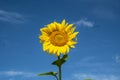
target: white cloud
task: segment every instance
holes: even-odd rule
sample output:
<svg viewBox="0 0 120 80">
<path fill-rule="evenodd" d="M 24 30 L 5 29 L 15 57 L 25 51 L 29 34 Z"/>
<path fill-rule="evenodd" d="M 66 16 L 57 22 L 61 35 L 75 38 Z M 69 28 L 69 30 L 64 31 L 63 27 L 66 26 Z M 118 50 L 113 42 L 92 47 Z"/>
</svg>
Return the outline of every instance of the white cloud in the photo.
<svg viewBox="0 0 120 80">
<path fill-rule="evenodd" d="M 2 21 L 12 23 L 21 23 L 25 22 L 25 18 L 23 17 L 24 16 L 16 12 L 11 12 L 3 10 L 0 10 L 0 21 Z"/>
<path fill-rule="evenodd" d="M 13 77 L 17 76 L 26 77 L 34 77 L 36 74 L 29 72 L 16 71 L 1 71 L 0 74 L 0 76 L 12 76 L 10 77 L 14 76 Z"/>
<path fill-rule="evenodd" d="M 15 80 L 12 78 L 8 79 L 11 80 Z"/>
<path fill-rule="evenodd" d="M 93 9 L 93 13 L 96 17 L 106 20 L 111 20 L 112 19 L 113 20 L 117 18 L 118 14 L 114 13 L 116 12 L 114 11 L 113 10 L 102 7 L 97 7 Z"/>
<path fill-rule="evenodd" d="M 116 56 L 116 62 L 120 62 L 120 56 Z"/>
<path fill-rule="evenodd" d="M 81 20 L 74 22 L 73 23 L 77 26 L 81 26 L 90 27 L 94 27 L 94 23 L 90 21 L 89 21 L 86 19 L 81 19 Z"/>
<path fill-rule="evenodd" d="M 119 72 L 118 64 L 117 66 L 114 62 L 109 61 L 105 61 L 101 60 L 103 61 L 99 60 L 102 59 L 102 55 L 101 57 L 99 56 L 100 57 L 96 56 L 89 56 L 87 57 L 88 56 L 81 58 L 81 59 L 74 63 L 72 63 L 69 65 L 66 66 L 69 68 L 71 68 L 76 71 L 76 70 L 75 69 L 75 68 L 78 69 L 77 71 L 81 71 L 83 69 L 81 68 L 86 68 L 87 71 L 92 72 L 97 72 L 100 71 L 98 72 L 108 73 L 112 73 Z"/>
<path fill-rule="evenodd" d="M 82 57 L 81 62 L 87 62 L 92 61 L 97 58 L 94 56 L 87 56 L 83 58 Z"/>
<path fill-rule="evenodd" d="M 120 55 L 116 55 L 115 58 L 116 63 L 120 63 Z"/>
<path fill-rule="evenodd" d="M 116 75 L 110 74 L 85 74 L 77 73 L 79 74 L 74 74 L 73 76 L 73 80 L 83 80 L 87 78 L 91 78 L 93 80 L 120 80 L 120 77 Z"/>
<path fill-rule="evenodd" d="M 95 56 L 87 56 L 82 58 L 77 62 L 73 64 L 77 67 L 88 67 L 89 66 L 91 68 L 97 67 L 98 68 L 102 68 L 101 65 L 103 66 L 103 64 L 105 68 L 106 64 L 107 63 L 103 62 L 95 62 L 95 59 L 97 61 L 99 58 Z"/>
</svg>

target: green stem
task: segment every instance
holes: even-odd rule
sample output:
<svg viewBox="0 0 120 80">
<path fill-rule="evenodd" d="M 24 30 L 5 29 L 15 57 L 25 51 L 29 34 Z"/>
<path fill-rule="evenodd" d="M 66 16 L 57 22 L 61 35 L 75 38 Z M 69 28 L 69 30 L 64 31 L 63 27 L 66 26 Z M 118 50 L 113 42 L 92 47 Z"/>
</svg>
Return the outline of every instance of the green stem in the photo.
<svg viewBox="0 0 120 80">
<path fill-rule="evenodd" d="M 62 76 L 61 69 L 61 63 L 60 56 L 58 56 L 59 66 L 58 65 L 59 71 L 59 80 L 61 80 Z"/>
<path fill-rule="evenodd" d="M 54 78 L 55 76 L 56 80 L 58 80 L 58 78 L 55 74 Z"/>
</svg>

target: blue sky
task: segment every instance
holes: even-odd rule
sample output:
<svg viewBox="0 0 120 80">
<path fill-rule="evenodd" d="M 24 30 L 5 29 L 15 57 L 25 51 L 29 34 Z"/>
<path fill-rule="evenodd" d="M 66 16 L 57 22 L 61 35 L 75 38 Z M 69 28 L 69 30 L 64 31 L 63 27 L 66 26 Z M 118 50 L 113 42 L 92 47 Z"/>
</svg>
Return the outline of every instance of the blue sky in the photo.
<svg viewBox="0 0 120 80">
<path fill-rule="evenodd" d="M 57 71 L 56 67 L 51 65 L 51 62 L 58 58 L 54 57 L 56 56 L 51 56 L 42 51 L 42 46 L 39 42 L 38 36 L 40 35 L 39 29 L 52 22 L 55 21 L 61 22 L 64 18 L 69 23 L 74 23 L 77 29 L 76 31 L 79 31 L 78 40 L 78 44 L 77 44 L 75 49 L 71 49 L 69 54 L 69 58 L 67 62 L 63 66 L 62 71 L 63 69 L 63 79 L 66 80 L 82 80 L 85 78 L 91 78 L 94 80 L 120 80 L 120 75 L 119 77 L 120 71 L 120 28 L 120 1 L 118 0 L 0 0 L 0 80 L 49 80 L 54 80 L 54 78 L 52 77 L 40 77 L 36 76 L 36 74 L 48 71 Z"/>
</svg>

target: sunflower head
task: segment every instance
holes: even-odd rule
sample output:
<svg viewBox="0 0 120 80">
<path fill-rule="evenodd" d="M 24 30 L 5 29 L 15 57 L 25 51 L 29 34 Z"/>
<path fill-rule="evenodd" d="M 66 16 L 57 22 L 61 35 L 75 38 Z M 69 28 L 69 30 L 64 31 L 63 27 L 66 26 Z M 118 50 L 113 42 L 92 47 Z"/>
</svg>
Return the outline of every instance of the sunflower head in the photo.
<svg viewBox="0 0 120 80">
<path fill-rule="evenodd" d="M 74 48 L 74 45 L 77 43 L 75 39 L 77 34 L 79 33 L 77 32 L 73 32 L 75 31 L 75 27 L 73 27 L 73 24 L 69 24 L 65 22 L 67 21 L 63 20 L 61 23 L 55 22 L 53 22 L 44 27 L 40 29 L 41 33 L 40 37 L 39 35 L 40 42 L 44 43 L 43 44 L 43 50 L 46 51 L 51 54 L 56 54 L 54 55 L 59 56 L 61 54 L 67 54 L 69 52 L 70 48 Z"/>
</svg>

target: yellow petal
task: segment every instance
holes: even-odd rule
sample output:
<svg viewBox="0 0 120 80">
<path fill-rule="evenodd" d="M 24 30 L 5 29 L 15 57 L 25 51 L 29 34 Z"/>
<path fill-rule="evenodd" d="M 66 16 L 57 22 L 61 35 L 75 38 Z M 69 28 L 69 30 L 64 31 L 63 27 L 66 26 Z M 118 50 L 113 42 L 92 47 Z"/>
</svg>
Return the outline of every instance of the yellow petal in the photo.
<svg viewBox="0 0 120 80">
<path fill-rule="evenodd" d="M 78 43 L 74 41 L 70 41 L 66 44 L 71 48 L 75 48 L 75 46 L 74 45 Z"/>
<path fill-rule="evenodd" d="M 74 38 L 75 38 L 78 33 L 79 32 L 75 32 L 69 36 L 69 40 L 70 40 Z"/>
<path fill-rule="evenodd" d="M 69 24 L 66 28 L 65 30 L 68 32 L 71 28 L 73 25 L 74 24 Z"/>
<path fill-rule="evenodd" d="M 65 19 L 64 19 L 61 24 L 62 27 L 66 26 L 65 25 L 65 21 L 66 23 Z"/>
<path fill-rule="evenodd" d="M 70 46 L 71 45 L 77 44 L 78 43 L 74 41 L 70 41 L 66 44 Z"/>
<path fill-rule="evenodd" d="M 43 50 L 46 51 L 48 51 L 50 47 L 50 45 L 46 45 L 44 42 L 43 46 Z"/>
<path fill-rule="evenodd" d="M 75 46 L 74 45 L 70 45 L 71 48 L 75 48 Z"/>
<path fill-rule="evenodd" d="M 53 30 L 51 25 L 50 25 L 48 25 L 48 27 L 51 33 Z"/>
<path fill-rule="evenodd" d="M 66 53 L 68 53 L 69 52 L 69 48 L 66 44 Z"/>
<path fill-rule="evenodd" d="M 51 24 L 51 25 L 53 29 L 53 31 L 56 30 L 56 27 L 54 23 Z"/>
<path fill-rule="evenodd" d="M 54 48 L 51 44 L 50 46 L 49 53 L 53 54 Z"/>
<path fill-rule="evenodd" d="M 47 32 L 45 33 L 50 34 L 51 33 L 49 29 L 46 27 L 45 28 L 41 28 L 40 31 L 43 32 Z"/>
<path fill-rule="evenodd" d="M 76 27 L 72 27 L 74 28 L 71 28 L 71 32 L 73 33 L 75 31 Z"/>
<path fill-rule="evenodd" d="M 49 40 L 49 37 L 44 35 L 40 36 L 39 37 L 42 42 L 44 42 Z"/>
<path fill-rule="evenodd" d="M 47 36 L 49 35 L 45 32 L 43 31 L 42 31 L 41 30 L 41 34 Z"/>
<path fill-rule="evenodd" d="M 68 25 L 68 23 L 66 23 L 65 26 L 66 28 Z"/>
<path fill-rule="evenodd" d="M 57 50 L 58 50 L 57 47 L 54 47 L 53 53 L 56 54 Z"/>
<path fill-rule="evenodd" d="M 60 55 L 60 51 L 58 50 L 56 54 L 58 57 Z"/>
<path fill-rule="evenodd" d="M 66 47 L 65 46 L 61 48 L 61 53 L 65 54 L 66 52 Z"/>
</svg>

